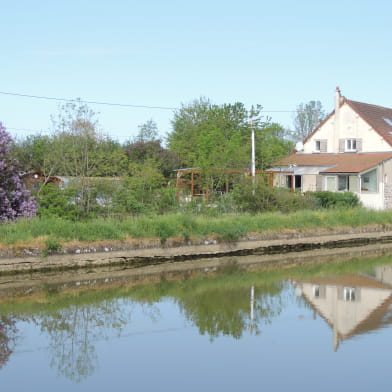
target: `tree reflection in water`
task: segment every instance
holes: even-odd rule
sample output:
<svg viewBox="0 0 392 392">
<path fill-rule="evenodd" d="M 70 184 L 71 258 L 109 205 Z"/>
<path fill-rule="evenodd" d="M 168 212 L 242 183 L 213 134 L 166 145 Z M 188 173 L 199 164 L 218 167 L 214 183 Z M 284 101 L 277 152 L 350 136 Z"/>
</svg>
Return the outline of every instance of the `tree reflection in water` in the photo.
<svg viewBox="0 0 392 392">
<path fill-rule="evenodd" d="M 273 318 L 279 315 L 282 311 L 283 305 L 280 295 L 282 288 L 282 283 L 260 286 L 253 286 L 253 293 L 251 288 L 240 287 L 220 288 L 213 288 L 196 294 L 189 293 L 181 298 L 177 299 L 179 305 L 186 318 L 191 321 L 198 327 L 201 334 L 208 334 L 212 340 L 222 335 L 228 335 L 240 340 L 245 330 L 256 334 L 260 333 L 260 328 L 261 324 L 269 324 Z"/>
<path fill-rule="evenodd" d="M 9 317 L 5 316 L 1 316 L 0 319 L 0 369 L 6 364 L 9 358 L 13 351 L 13 347 L 15 343 L 15 341 L 17 330 L 15 325 L 15 321 Z"/>
<path fill-rule="evenodd" d="M 105 300 L 97 304 L 92 304 L 72 305 L 49 314 L 43 314 L 33 320 L 40 326 L 41 331 L 48 333 L 50 340 L 49 346 L 51 353 L 51 367 L 57 368 L 58 373 L 74 381 L 78 382 L 93 374 L 98 360 L 95 348 L 95 343 L 99 340 L 107 339 L 115 331 L 119 336 L 123 328 L 129 321 L 130 316 L 124 312 L 125 308 L 122 300 Z"/>
</svg>

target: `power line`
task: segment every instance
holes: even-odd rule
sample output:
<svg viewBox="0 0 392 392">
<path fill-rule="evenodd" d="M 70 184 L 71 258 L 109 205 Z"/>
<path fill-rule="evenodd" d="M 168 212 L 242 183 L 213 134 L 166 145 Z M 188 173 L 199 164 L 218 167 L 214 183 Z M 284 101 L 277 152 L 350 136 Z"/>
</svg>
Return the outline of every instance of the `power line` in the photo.
<svg viewBox="0 0 392 392">
<path fill-rule="evenodd" d="M 20 97 L 29 98 L 48 100 L 66 102 L 75 102 L 75 101 L 83 103 L 92 104 L 111 106 L 125 107 L 136 108 L 155 109 L 166 110 L 175 110 L 179 108 L 162 106 L 138 105 L 130 104 L 116 103 L 96 101 L 79 100 L 54 97 L 42 96 L 24 94 L 18 93 L 6 92 L 0 91 L 0 94 Z"/>
<path fill-rule="evenodd" d="M 106 102 L 98 101 L 92 101 L 77 99 L 70 99 L 55 97 L 42 96 L 25 94 L 9 92 L 0 91 L 0 94 L 5 95 L 20 97 L 37 99 L 57 101 L 66 102 L 75 102 L 75 101 L 83 103 L 92 104 L 111 106 L 125 107 L 136 108 L 152 109 L 167 110 L 178 110 L 178 107 L 158 106 L 146 105 L 142 105 L 119 103 Z M 262 110 L 262 112 L 267 113 L 294 113 L 299 111 L 297 110 Z"/>
</svg>

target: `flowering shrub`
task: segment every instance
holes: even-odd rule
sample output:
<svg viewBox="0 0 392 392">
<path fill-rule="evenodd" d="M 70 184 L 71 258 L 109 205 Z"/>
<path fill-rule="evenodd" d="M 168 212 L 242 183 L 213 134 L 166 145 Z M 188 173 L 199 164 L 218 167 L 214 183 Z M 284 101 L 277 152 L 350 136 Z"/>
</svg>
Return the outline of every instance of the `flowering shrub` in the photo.
<svg viewBox="0 0 392 392">
<path fill-rule="evenodd" d="M 17 162 L 9 157 L 9 155 L 12 138 L 0 122 L 0 221 L 4 221 L 13 220 L 21 216 L 25 216 L 30 217 L 35 215 L 38 207 L 34 197 L 31 196 L 30 192 L 25 189 L 21 183 L 17 168 Z"/>
</svg>

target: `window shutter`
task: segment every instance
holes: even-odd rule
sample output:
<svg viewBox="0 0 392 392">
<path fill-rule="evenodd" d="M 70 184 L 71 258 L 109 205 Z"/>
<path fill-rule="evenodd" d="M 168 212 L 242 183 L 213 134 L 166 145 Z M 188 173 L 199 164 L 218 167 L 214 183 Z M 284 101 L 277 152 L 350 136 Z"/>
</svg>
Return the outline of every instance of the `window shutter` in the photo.
<svg viewBox="0 0 392 392">
<path fill-rule="evenodd" d="M 322 153 L 326 153 L 327 151 L 327 141 L 325 138 L 324 140 L 320 140 L 320 152 Z"/>
<path fill-rule="evenodd" d="M 323 180 L 323 176 L 319 175 L 317 175 L 316 178 L 316 191 L 320 191 L 324 190 L 322 188 Z"/>
<path fill-rule="evenodd" d="M 345 139 L 339 139 L 339 153 L 341 153 L 345 152 Z"/>
<path fill-rule="evenodd" d="M 362 139 L 356 139 L 356 146 L 357 152 L 362 152 Z"/>
<path fill-rule="evenodd" d="M 338 300 L 342 300 L 344 299 L 343 292 L 343 288 L 342 286 L 338 286 L 337 289 L 337 296 Z"/>
</svg>

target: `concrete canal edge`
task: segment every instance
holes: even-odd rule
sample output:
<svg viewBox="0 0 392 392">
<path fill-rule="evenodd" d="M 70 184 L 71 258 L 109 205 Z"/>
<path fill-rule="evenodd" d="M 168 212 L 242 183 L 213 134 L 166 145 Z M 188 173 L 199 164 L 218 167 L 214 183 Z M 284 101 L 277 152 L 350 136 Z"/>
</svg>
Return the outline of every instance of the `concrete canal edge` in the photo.
<svg viewBox="0 0 392 392">
<path fill-rule="evenodd" d="M 368 232 L 311 236 L 305 236 L 298 238 L 239 241 L 235 243 L 217 243 L 172 247 L 139 248 L 106 252 L 53 255 L 45 257 L 36 256 L 3 258 L 0 259 L 0 275 L 12 275 L 21 273 L 46 272 L 71 270 L 112 266 L 123 266 L 127 268 L 147 267 L 160 265 L 162 270 L 163 266 L 171 265 L 170 269 L 179 269 L 206 265 L 207 260 L 211 265 L 218 260 L 225 257 L 245 256 L 243 263 L 272 265 L 276 266 L 299 263 L 306 256 L 318 261 L 327 260 L 328 256 L 351 255 L 355 253 L 364 254 L 392 251 L 392 231 L 384 232 Z M 354 248 L 358 248 L 358 252 L 354 252 Z"/>
</svg>

